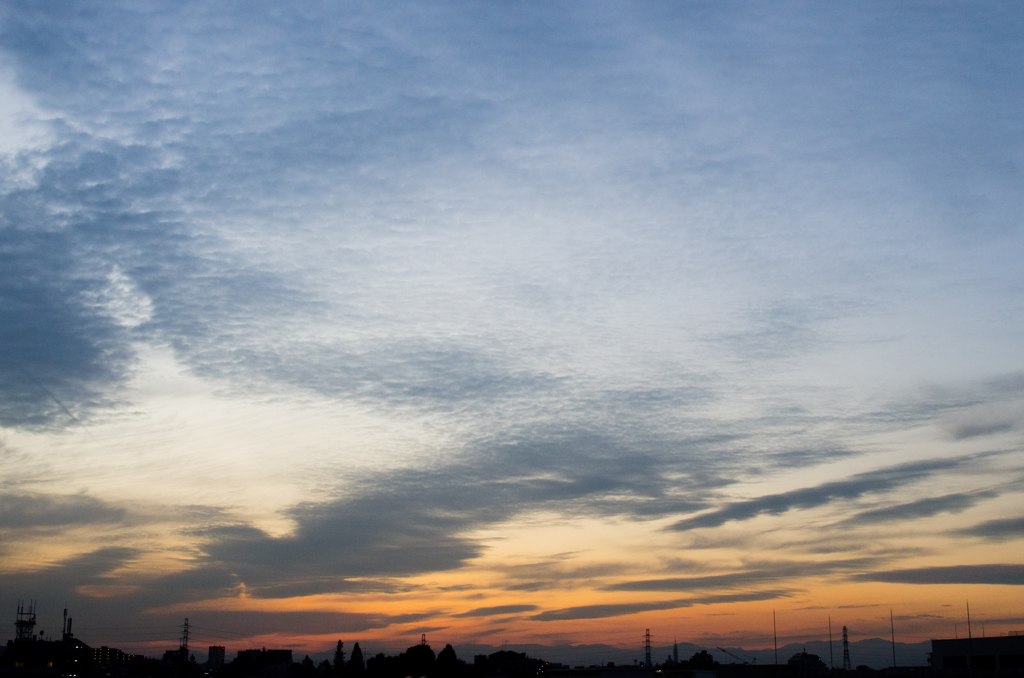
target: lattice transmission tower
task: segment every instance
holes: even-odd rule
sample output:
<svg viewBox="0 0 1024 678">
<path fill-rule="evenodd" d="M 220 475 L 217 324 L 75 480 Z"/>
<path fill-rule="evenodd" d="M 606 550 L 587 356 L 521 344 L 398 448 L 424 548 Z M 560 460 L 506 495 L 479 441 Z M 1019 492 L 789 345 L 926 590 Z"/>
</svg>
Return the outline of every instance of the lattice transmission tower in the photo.
<svg viewBox="0 0 1024 678">
<path fill-rule="evenodd" d="M 189 632 L 189 622 L 188 618 L 185 618 L 182 628 L 182 634 L 180 644 L 180 651 L 187 662 L 188 656 Z"/>
<path fill-rule="evenodd" d="M 16 640 L 26 640 L 33 639 L 35 635 L 34 630 L 36 624 L 35 601 L 30 601 L 28 609 L 25 609 L 23 601 L 18 600 L 17 615 L 15 624 L 16 628 Z"/>
</svg>

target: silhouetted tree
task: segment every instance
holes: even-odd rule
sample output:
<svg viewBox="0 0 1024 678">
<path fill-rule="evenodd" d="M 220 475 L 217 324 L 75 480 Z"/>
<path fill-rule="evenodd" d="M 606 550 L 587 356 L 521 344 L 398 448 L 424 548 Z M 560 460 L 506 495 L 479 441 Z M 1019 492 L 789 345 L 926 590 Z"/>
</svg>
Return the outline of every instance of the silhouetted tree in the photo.
<svg viewBox="0 0 1024 678">
<path fill-rule="evenodd" d="M 416 676 L 425 676 L 431 673 L 433 669 L 435 661 L 435 654 L 428 644 L 410 646 L 404 654 L 405 675 Z"/>
<path fill-rule="evenodd" d="M 334 670 L 329 660 L 324 659 L 317 667 L 317 671 L 319 678 L 330 678 Z"/>
<path fill-rule="evenodd" d="M 186 664 L 177 671 L 180 675 L 186 678 L 198 678 L 202 673 L 202 669 L 196 659 L 194 654 L 191 654 Z"/>
<path fill-rule="evenodd" d="M 345 652 L 343 648 L 344 644 L 342 640 L 338 640 L 334 655 L 334 665 L 333 663 L 334 673 L 338 676 L 343 676 L 345 672 Z"/>
<path fill-rule="evenodd" d="M 311 658 L 306 654 L 304 658 L 295 672 L 296 678 L 317 678 L 316 666 Z"/>
<path fill-rule="evenodd" d="M 458 661 L 457 656 L 451 644 L 447 644 L 437 657 L 436 662 L 438 669 L 442 669 L 452 667 L 456 665 Z"/>
<path fill-rule="evenodd" d="M 346 666 L 347 671 L 354 676 L 362 676 L 365 671 L 365 666 L 362 652 L 358 642 L 356 642 L 352 650 L 351 657 Z"/>
<path fill-rule="evenodd" d="M 700 669 L 707 670 L 713 670 L 717 664 L 716 663 L 712 655 L 705 650 L 701 650 L 700 652 L 691 656 L 687 663 L 687 668 L 694 670 Z"/>
<path fill-rule="evenodd" d="M 469 668 L 464 661 L 459 660 L 452 646 L 448 643 L 438 655 L 434 665 L 434 675 L 440 678 L 453 678 L 468 675 Z"/>
</svg>

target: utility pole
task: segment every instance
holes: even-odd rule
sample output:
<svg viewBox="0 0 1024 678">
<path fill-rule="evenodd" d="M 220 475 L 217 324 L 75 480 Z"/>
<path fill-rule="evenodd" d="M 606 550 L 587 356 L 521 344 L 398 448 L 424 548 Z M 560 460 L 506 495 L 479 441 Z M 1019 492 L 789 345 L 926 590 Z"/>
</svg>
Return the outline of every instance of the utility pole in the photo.
<svg viewBox="0 0 1024 678">
<path fill-rule="evenodd" d="M 830 659 L 830 669 L 834 669 L 834 661 L 833 644 L 831 624 L 830 615 L 828 619 L 829 635 Z"/>
<path fill-rule="evenodd" d="M 650 630 L 647 628 L 645 638 L 645 668 L 652 668 L 651 649 L 651 645 Z"/>
<path fill-rule="evenodd" d="M 778 665 L 777 642 L 777 634 L 776 613 L 773 608 L 773 629 L 774 649 L 775 665 Z"/>
<path fill-rule="evenodd" d="M 968 671 L 969 672 L 971 671 L 973 662 L 973 641 L 971 629 L 971 624 L 969 606 L 969 600 L 966 601 L 967 613 L 968 631 L 969 641 Z"/>
<path fill-rule="evenodd" d="M 894 633 L 893 616 L 892 609 L 890 609 L 890 618 L 891 630 L 892 646 L 893 668 L 896 668 L 896 657 L 895 646 Z"/>
</svg>

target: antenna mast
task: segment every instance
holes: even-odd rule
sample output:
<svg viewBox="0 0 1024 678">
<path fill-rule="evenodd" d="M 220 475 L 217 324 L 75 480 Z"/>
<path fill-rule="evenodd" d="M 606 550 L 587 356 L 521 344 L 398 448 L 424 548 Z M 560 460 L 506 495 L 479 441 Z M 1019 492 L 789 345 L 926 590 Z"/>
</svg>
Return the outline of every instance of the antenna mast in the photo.
<svg viewBox="0 0 1024 678">
<path fill-rule="evenodd" d="M 30 640 L 34 638 L 34 628 L 36 624 L 35 601 L 30 601 L 28 609 L 25 609 L 23 601 L 18 601 L 17 615 L 15 624 L 16 628 L 16 640 Z"/>
</svg>

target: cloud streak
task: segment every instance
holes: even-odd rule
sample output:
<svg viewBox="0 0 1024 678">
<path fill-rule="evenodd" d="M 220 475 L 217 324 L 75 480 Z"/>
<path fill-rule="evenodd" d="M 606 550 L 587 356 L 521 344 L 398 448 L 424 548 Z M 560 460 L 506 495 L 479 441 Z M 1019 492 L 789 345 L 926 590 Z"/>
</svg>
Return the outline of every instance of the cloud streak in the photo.
<svg viewBox="0 0 1024 678">
<path fill-rule="evenodd" d="M 725 594 L 696 598 L 654 602 L 589 605 L 545 611 L 532 617 L 535 620 L 548 622 L 608 618 L 655 611 L 684 608 L 696 605 L 707 605 L 719 603 L 771 600 L 789 596 L 791 592 L 784 590 L 767 590 L 754 593 L 738 594 Z"/>
<path fill-rule="evenodd" d="M 717 527 L 733 521 L 745 521 L 761 515 L 780 515 L 794 509 L 809 509 L 825 505 L 837 500 L 855 499 L 869 493 L 878 493 L 891 490 L 928 477 L 940 471 L 948 471 L 970 462 L 971 458 L 951 459 L 914 462 L 854 475 L 848 479 L 761 497 L 753 499 L 727 503 L 716 510 L 676 522 L 669 529 L 677 531 Z"/>
<path fill-rule="evenodd" d="M 1024 584 L 1024 565 L 1010 564 L 986 564 L 982 565 L 968 565 L 915 568 L 864 573 L 851 578 L 857 581 L 863 581 L 922 585 L 929 584 L 978 584 L 1019 586 Z"/>
</svg>

